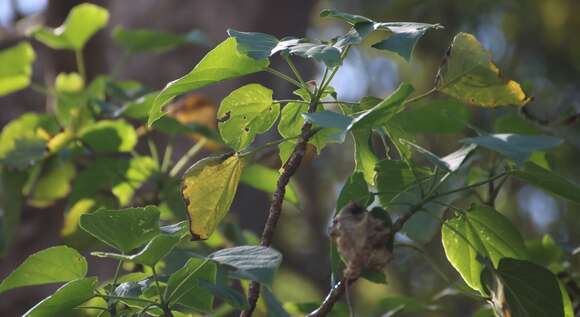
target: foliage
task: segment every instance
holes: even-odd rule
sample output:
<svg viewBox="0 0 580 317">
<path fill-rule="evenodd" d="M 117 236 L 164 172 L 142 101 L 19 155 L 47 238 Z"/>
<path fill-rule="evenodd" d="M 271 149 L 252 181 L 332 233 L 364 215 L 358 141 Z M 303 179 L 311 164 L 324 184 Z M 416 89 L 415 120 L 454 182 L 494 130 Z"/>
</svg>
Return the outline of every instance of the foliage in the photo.
<svg viewBox="0 0 580 317">
<path fill-rule="evenodd" d="M 77 56 L 78 72 L 59 74 L 53 86 L 40 89 L 55 101 L 55 112 L 24 114 L 3 128 L 0 138 L 0 246 L 4 253 L 9 246 L 25 204 L 42 208 L 66 199 L 64 241 L 75 248 L 105 250 L 90 253 L 94 257 L 112 259 L 118 262 L 113 280 L 98 281 L 96 277 L 87 277 L 87 260 L 70 246 L 56 246 L 33 254 L 0 283 L 0 293 L 24 286 L 66 283 L 31 309 L 24 316 L 62 316 L 76 309 L 101 316 L 182 316 L 242 310 L 242 316 L 251 316 L 255 309 L 273 316 L 289 316 L 292 311 L 311 316 L 344 315 L 344 307 L 334 304 L 350 285 L 360 279 L 387 284 L 384 264 L 399 251 L 399 233 L 405 233 L 415 247 L 431 240 L 439 230 L 446 257 L 467 286 L 449 283 L 454 292 L 492 307 L 496 316 L 572 316 L 572 302 L 562 279 L 569 271 L 561 249 L 548 237 L 540 241 L 525 240 L 510 220 L 509 211 L 495 206 L 496 197 L 511 176 L 576 203 L 580 202 L 580 186 L 553 171 L 547 162 L 536 159 L 538 154 L 568 145 L 557 135 L 537 135 L 536 130 L 520 129 L 522 133 L 504 133 L 512 127 L 504 118 L 495 134 L 470 123 L 469 105 L 486 109 L 502 106 L 524 107 L 530 98 L 516 81 L 500 79 L 498 68 L 474 36 L 463 32 L 455 36 L 437 73 L 434 88 L 416 95 L 414 86 L 404 82 L 387 98 L 366 97 L 357 102 L 344 102 L 330 84 L 352 46 L 365 45 L 375 31 L 385 37 L 371 47 L 392 52 L 410 61 L 416 42 L 430 30 L 442 29 L 438 24 L 379 22 L 360 16 L 325 9 L 320 15 L 340 19 L 351 25 L 347 33 L 327 41 L 290 37 L 279 39 L 269 34 L 228 30 L 229 37 L 214 48 L 186 75 L 167 84 L 161 91 L 152 91 L 138 83 L 103 75 L 89 81 L 84 71 L 83 48 L 92 36 L 107 25 L 109 14 L 105 9 L 88 3 L 74 7 L 63 25 L 55 29 L 39 26 L 29 35 L 50 48 L 72 50 Z M 300 195 L 291 179 L 311 145 L 320 152 L 330 143 L 344 143 L 353 138 L 355 168 L 344 184 L 337 201 L 332 237 L 342 237 L 330 243 L 333 286 L 322 304 L 279 303 L 271 289 L 283 255 L 270 247 L 284 200 L 300 207 Z M 241 86 L 224 98 L 208 124 L 194 119 L 197 114 L 178 108 L 192 96 L 172 102 L 178 96 L 215 83 L 259 72 L 267 72 L 296 86 L 294 100 L 275 100 L 273 90 L 256 83 Z M 274 195 L 261 241 L 225 220 L 241 182 Z M 207 43 L 201 33 L 174 34 L 149 30 L 129 30 L 118 27 L 113 32 L 113 39 L 130 54 L 165 52 L 183 45 Z M 36 55 L 27 41 L 0 51 L 0 96 L 31 86 L 32 65 Z M 468 127 L 473 135 L 460 140 L 451 154 L 441 157 L 422 147 L 413 134 L 449 134 L 462 132 Z M 388 317 L 398 312 L 423 313 L 440 309 L 436 304 L 403 296 L 386 298 L 379 304 Z M 171 162 L 171 143 L 160 157 L 153 135 L 185 135 L 197 141 L 178 162 Z M 312 60 L 324 66 L 322 80 L 305 82 L 291 59 L 297 57 Z M 282 166 L 279 171 L 259 164 L 257 153 L 278 146 Z M 280 56 L 292 70 L 291 76 L 269 67 L 273 56 Z M 257 145 L 256 136 L 276 129 L 282 139 Z M 205 146 L 217 152 L 192 164 L 186 172 L 182 171 Z M 121 275 L 122 265 L 132 265 L 135 272 Z M 148 145 L 149 153 L 136 152 L 139 143 Z M 487 177 L 472 177 L 484 168 Z M 263 304 L 257 304 L 262 289 Z M 489 189 L 484 200 L 482 187 Z"/>
</svg>

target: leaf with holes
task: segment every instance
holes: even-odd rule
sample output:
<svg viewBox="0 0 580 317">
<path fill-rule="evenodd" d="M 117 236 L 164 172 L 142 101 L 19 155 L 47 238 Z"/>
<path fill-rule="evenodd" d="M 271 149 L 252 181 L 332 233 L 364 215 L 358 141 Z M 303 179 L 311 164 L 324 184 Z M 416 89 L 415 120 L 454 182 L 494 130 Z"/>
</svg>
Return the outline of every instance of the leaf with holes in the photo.
<svg viewBox="0 0 580 317">
<path fill-rule="evenodd" d="M 258 84 L 249 84 L 235 90 L 222 100 L 217 114 L 218 118 L 218 127 L 223 140 L 236 151 L 240 151 L 244 149 L 253 142 L 256 134 L 264 133 L 268 131 L 277 119 L 280 113 L 280 104 L 273 104 L 272 94 L 272 90 Z"/>
</svg>

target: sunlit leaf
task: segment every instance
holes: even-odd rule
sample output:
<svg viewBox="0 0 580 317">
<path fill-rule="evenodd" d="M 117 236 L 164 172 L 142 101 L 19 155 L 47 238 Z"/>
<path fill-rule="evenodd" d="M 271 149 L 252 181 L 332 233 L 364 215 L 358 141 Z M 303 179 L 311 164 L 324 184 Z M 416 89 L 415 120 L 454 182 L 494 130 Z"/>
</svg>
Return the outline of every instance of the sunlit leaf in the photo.
<svg viewBox="0 0 580 317">
<path fill-rule="evenodd" d="M 273 169 L 268 168 L 262 165 L 255 164 L 244 168 L 243 172 L 240 179 L 241 182 L 268 193 L 274 193 L 276 190 L 277 181 L 280 175 L 278 171 Z M 295 205 L 299 205 L 299 201 L 295 184 L 291 181 L 286 188 L 284 199 Z"/>
<path fill-rule="evenodd" d="M 31 255 L 11 273 L 4 279 L 0 285 L 0 293 L 14 288 L 26 286 L 49 284 L 69 281 L 85 277 L 87 270 L 87 263 L 84 257 L 74 249 L 64 246 L 57 246 L 42 250 Z"/>
<path fill-rule="evenodd" d="M 477 146 L 471 144 L 464 146 L 458 150 L 442 158 L 439 157 L 428 150 L 420 146 L 408 141 L 404 140 L 403 139 L 403 143 L 409 144 L 415 150 L 426 158 L 434 165 L 440 168 L 445 171 L 453 172 L 459 169 L 470 153 L 474 151 Z"/>
<path fill-rule="evenodd" d="M 580 185 L 576 184 L 557 174 L 538 165 L 531 162 L 526 162 L 522 169 L 517 169 L 510 172 L 513 175 L 529 183 L 542 189 L 577 203 L 580 203 Z"/>
<path fill-rule="evenodd" d="M 524 92 L 518 83 L 514 81 L 506 81 L 501 78 L 499 70 L 492 62 L 489 52 L 485 50 L 473 35 L 466 33 L 459 33 L 453 40 L 446 59 L 439 70 L 436 83 L 437 90 L 461 100 L 469 104 L 486 107 L 492 107 L 509 105 L 524 106 L 530 99 Z"/>
<path fill-rule="evenodd" d="M 165 87 L 156 98 L 149 114 L 148 126 L 163 116 L 162 108 L 175 97 L 181 94 L 221 81 L 261 71 L 265 69 L 270 63 L 267 59 L 256 60 L 243 54 L 237 49 L 236 40 L 233 38 L 228 38 L 207 54 L 194 68 L 191 72 L 180 78 L 169 83 Z"/>
<path fill-rule="evenodd" d="M 521 164 L 527 160 L 533 152 L 538 151 L 547 150 L 558 146 L 562 144 L 562 140 L 557 138 L 546 136 L 533 136 L 513 134 L 489 134 L 476 137 L 462 139 L 461 143 L 478 145 L 500 153 L 514 160 L 516 163 Z"/>
<path fill-rule="evenodd" d="M 94 291 L 97 285 L 97 277 L 89 277 L 91 278 L 78 279 L 70 282 L 58 289 L 55 293 L 44 299 L 24 314 L 23 317 L 35 317 L 58 316 L 62 316 L 70 314 L 74 308 L 82 304 L 94 296 Z"/>
<path fill-rule="evenodd" d="M 89 3 L 83 3 L 72 8 L 64 23 L 60 26 L 54 29 L 45 27 L 32 31 L 34 38 L 48 46 L 55 49 L 68 49 L 79 50 L 83 48 L 88 40 L 98 31 L 105 27 L 109 19 L 109 13 L 105 8 Z"/>
<path fill-rule="evenodd" d="M 223 99 L 217 114 L 218 118 L 218 127 L 223 140 L 236 151 L 242 150 L 252 143 L 256 134 L 267 132 L 278 118 L 280 111 L 280 104 L 273 104 L 272 94 L 272 90 L 258 84 L 249 84 L 235 90 Z"/>
<path fill-rule="evenodd" d="M 116 26 L 112 33 L 112 37 L 117 44 L 121 46 L 131 54 L 150 52 L 159 53 L 166 52 L 187 44 L 207 44 L 207 39 L 205 35 L 198 30 L 194 30 L 184 34 L 178 34 L 154 30 L 142 29 L 127 29 L 120 26 Z"/>
<path fill-rule="evenodd" d="M 0 51 L 0 97 L 25 88 L 30 84 L 32 72 L 32 65 L 35 59 L 35 54 L 31 45 L 27 42 L 23 42 L 11 47 Z"/>
<path fill-rule="evenodd" d="M 477 257 L 484 257 L 490 259 L 494 266 L 497 266 L 501 259 L 507 257 L 522 259 L 528 258 L 523 240 L 518 231 L 506 217 L 489 207 L 477 206 L 454 218 L 445 221 L 442 227 L 442 241 L 447 258 L 453 266 L 460 274 L 464 280 L 470 287 L 483 293 L 484 289 L 480 277 L 485 265 Z"/>
<path fill-rule="evenodd" d="M 159 211 L 156 207 L 150 206 L 142 208 L 130 208 L 118 210 L 99 210 L 93 213 L 85 214 L 80 217 L 80 227 L 84 230 L 92 235 L 99 240 L 112 247 L 117 249 L 126 254 L 136 248 L 147 242 L 159 234 Z"/>
<path fill-rule="evenodd" d="M 84 85 L 84 80 L 81 75 L 75 72 L 69 73 L 59 73 L 55 80 L 55 88 L 58 92 L 65 93 L 71 93 L 78 92 L 83 89 Z"/>
<path fill-rule="evenodd" d="M 202 159 L 190 167 L 185 173 L 182 182 L 182 191 L 183 197 L 186 203 L 190 224 L 190 230 L 193 238 L 206 240 L 211 235 L 228 212 L 235 196 L 244 165 L 244 160 L 236 155 L 233 155 L 227 158 L 217 157 L 210 157 Z"/>
<path fill-rule="evenodd" d="M 39 208 L 43 208 L 52 205 L 57 200 L 66 197 L 71 190 L 71 182 L 76 174 L 75 166 L 70 162 L 53 159 L 46 163 L 43 167 L 43 172 L 34 185 L 32 194 L 28 202 L 32 206 Z"/>
</svg>

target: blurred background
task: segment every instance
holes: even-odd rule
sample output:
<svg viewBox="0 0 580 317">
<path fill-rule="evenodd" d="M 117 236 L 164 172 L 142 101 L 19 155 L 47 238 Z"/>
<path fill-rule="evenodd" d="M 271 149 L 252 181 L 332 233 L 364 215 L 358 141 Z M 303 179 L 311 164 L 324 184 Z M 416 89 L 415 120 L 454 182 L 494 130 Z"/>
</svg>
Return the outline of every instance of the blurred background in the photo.
<svg viewBox="0 0 580 317">
<path fill-rule="evenodd" d="M 432 88 L 435 73 L 453 36 L 459 32 L 472 32 L 493 55 L 493 59 L 505 76 L 519 81 L 535 100 L 526 108 L 535 117 L 546 123 L 557 122 L 568 115 L 580 112 L 580 2 L 576 0 L 471 0 L 381 0 L 324 0 L 252 0 L 238 1 L 216 0 L 148 0 L 122 1 L 93 1 L 111 12 L 109 26 L 90 41 L 84 52 L 90 77 L 115 71 L 121 79 L 135 79 L 156 90 L 189 71 L 210 48 L 225 38 L 227 28 L 270 33 L 280 38 L 288 35 L 327 39 L 344 33 L 348 26 L 335 19 L 321 19 L 318 15 L 321 9 L 330 8 L 366 16 L 377 21 L 407 21 L 443 24 L 444 30 L 430 31 L 420 41 L 409 64 L 398 56 L 367 49 L 354 49 L 332 83 L 341 100 L 356 101 L 367 95 L 385 97 L 403 81 L 409 82 L 420 92 Z M 275 283 L 274 292 L 282 302 L 315 302 L 323 298 L 330 284 L 327 226 L 335 205 L 336 196 L 353 167 L 352 145 L 330 145 L 319 156 L 311 151 L 296 177 L 301 199 L 300 207 L 286 207 L 273 245 L 284 254 L 283 267 Z M 479 308 L 476 301 L 444 292 L 449 284 L 459 277 L 445 261 L 438 232 L 424 246 L 425 254 L 401 248 L 388 272 L 388 285 L 360 281 L 349 292 L 355 309 L 362 316 L 379 316 L 386 311 L 391 296 L 413 296 L 428 302 L 437 297 L 443 297 L 444 309 L 428 313 L 401 313 L 405 316 L 472 316 Z M 513 220 L 526 238 L 540 238 L 547 233 L 565 250 L 571 251 L 580 244 L 580 206 L 567 203 L 536 188 L 513 181 L 509 183 L 496 206 Z M 66 205 L 62 202 L 48 208 L 26 208 L 14 244 L 5 257 L 0 259 L 0 277 L 4 277 L 30 254 L 52 245 L 61 244 L 62 212 Z M 61 24 L 71 8 L 82 1 L 64 0 L 0 0 L 0 48 L 7 47 L 24 38 L 26 25 L 43 24 L 54 27 Z M 146 28 L 181 33 L 196 29 L 206 34 L 208 45 L 189 45 L 167 53 L 138 55 L 127 59 L 111 39 L 109 34 L 116 25 L 132 28 Z M 269 195 L 243 186 L 239 191 L 228 220 L 251 232 L 260 232 L 266 217 Z M 554 170 L 576 182 L 580 181 L 579 151 L 580 127 L 576 125 L 551 128 L 572 144 L 551 154 Z M 73 53 L 52 50 L 33 41 L 38 56 L 34 71 L 34 81 L 52 83 L 57 73 L 74 71 L 75 62 Z M 257 81 L 273 89 L 277 99 L 290 98 L 292 87 L 270 76 L 257 75 L 241 80 L 234 80 L 197 91 L 204 102 L 216 107 L 224 96 L 244 83 Z M 25 90 L 0 98 L 0 122 L 1 126 L 28 111 L 45 111 L 48 106 L 44 96 Z M 41 287 L 10 292 L 0 298 L 0 316 L 19 316 L 55 288 Z M 438 135 L 420 136 L 421 144 L 435 153 L 445 154 L 455 149 L 457 140 L 465 135 Z M 518 115 L 514 109 L 483 110 L 471 109 L 472 123 L 490 132 L 497 117 Z M 320 66 L 305 60 L 295 59 L 305 78 L 316 79 L 320 74 Z M 89 268 L 104 278 L 112 274 L 113 266 L 108 261 L 91 261 Z M 191 146 L 191 140 L 184 139 L 173 154 L 177 159 Z M 286 70 L 285 65 L 276 58 L 272 67 Z M 277 137 L 273 131 L 258 141 Z M 278 168 L 275 156 L 267 163 Z"/>
</svg>

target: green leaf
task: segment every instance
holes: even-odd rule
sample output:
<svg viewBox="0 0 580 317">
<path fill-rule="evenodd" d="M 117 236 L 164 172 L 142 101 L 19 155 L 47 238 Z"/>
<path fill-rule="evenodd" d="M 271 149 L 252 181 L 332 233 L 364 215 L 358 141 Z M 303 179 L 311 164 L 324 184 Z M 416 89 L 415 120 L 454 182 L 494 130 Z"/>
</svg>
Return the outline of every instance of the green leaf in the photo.
<svg viewBox="0 0 580 317">
<path fill-rule="evenodd" d="M 199 284 L 202 279 L 215 285 L 217 268 L 216 264 L 204 259 L 195 258 L 191 258 L 184 266 L 169 277 L 165 294 L 168 304 L 178 303 L 193 308 L 203 311 L 210 311 L 213 306 L 213 294 Z"/>
<path fill-rule="evenodd" d="M 264 289 L 263 290 L 264 302 L 265 302 L 268 313 L 267 317 L 290 317 L 290 315 L 286 311 L 280 302 L 273 293 L 273 292 L 266 288 Z"/>
<path fill-rule="evenodd" d="M 0 51 L 0 97 L 28 87 L 30 83 L 32 74 L 32 65 L 36 57 L 32 46 L 26 42 L 21 42 L 21 43 L 6 49 Z"/>
<path fill-rule="evenodd" d="M 239 52 L 236 46 L 236 40 L 233 38 L 228 38 L 207 54 L 194 68 L 191 72 L 184 76 L 167 84 L 157 97 L 154 102 L 149 115 L 148 125 L 151 126 L 153 123 L 164 115 L 162 111 L 163 107 L 175 97 L 181 94 L 224 80 L 234 78 L 253 73 L 265 70 L 269 64 L 268 59 L 256 60 Z"/>
<path fill-rule="evenodd" d="M 551 272 L 557 273 L 565 270 L 563 263 L 564 252 L 555 242 L 550 235 L 546 234 L 541 238 L 543 239 L 526 240 L 526 247 L 528 251 L 530 260 L 553 271 Z"/>
<path fill-rule="evenodd" d="M 80 217 L 80 227 L 84 230 L 92 235 L 99 240 L 110 246 L 119 250 L 125 254 L 154 238 L 159 232 L 159 211 L 156 207 L 150 206 L 142 208 L 130 208 L 118 210 L 99 210 L 89 214 L 85 214 Z"/>
<path fill-rule="evenodd" d="M 248 84 L 237 89 L 232 92 L 222 100 L 217 114 L 218 118 L 218 126 L 221 137 L 226 143 L 235 150 L 239 151 L 244 149 L 253 142 L 256 134 L 264 133 L 268 131 L 277 119 L 280 113 L 280 104 L 273 104 L 272 94 L 272 90 L 258 84 Z"/>
<path fill-rule="evenodd" d="M 24 202 L 23 188 L 25 184 L 27 176 L 26 173 L 17 171 L 12 171 L 5 168 L 0 168 L 0 209 L 3 211 L 0 215 L 0 257 L 5 255 L 11 244 L 20 222 L 23 204 Z"/>
<path fill-rule="evenodd" d="M 493 272 L 489 268 L 483 273 L 482 278 L 486 283 L 487 287 L 492 294 L 492 299 L 494 310 L 502 316 L 509 316 L 518 317 L 522 316 L 553 317 L 565 317 L 564 304 L 559 284 L 556 276 L 546 269 L 531 262 L 527 261 L 510 258 L 503 258 L 499 263 L 498 270 Z"/>
<path fill-rule="evenodd" d="M 417 176 L 419 177 L 420 178 L 426 176 L 426 171 L 417 169 L 416 171 L 417 175 L 412 170 L 405 162 L 398 160 L 392 160 L 386 159 L 379 162 L 376 166 L 376 176 L 375 181 L 378 192 L 378 196 L 382 206 L 386 209 L 394 199 L 417 183 Z"/>
<path fill-rule="evenodd" d="M 494 121 L 494 132 L 504 134 L 508 133 L 538 135 L 543 133 L 532 125 L 532 124 L 516 113 L 511 113 L 500 117 Z"/>
<path fill-rule="evenodd" d="M 431 163 L 445 171 L 449 172 L 453 172 L 458 170 L 465 161 L 469 154 L 475 150 L 476 146 L 472 144 L 464 146 L 458 150 L 442 158 L 439 157 L 428 150 L 413 143 L 409 141 L 403 140 L 401 141 L 409 145 L 419 153 L 425 156 Z"/>
<path fill-rule="evenodd" d="M 245 184 L 268 193 L 273 193 L 276 191 L 277 181 L 280 175 L 278 171 L 258 164 L 254 164 L 244 168 L 241 176 L 240 181 Z M 295 205 L 299 205 L 300 203 L 296 190 L 296 186 L 294 182 L 291 181 L 286 188 L 284 199 L 289 202 Z"/>
<path fill-rule="evenodd" d="M 205 289 L 211 293 L 215 296 L 220 298 L 230 305 L 232 306 L 232 308 L 243 310 L 249 308 L 249 304 L 245 295 L 233 288 L 231 288 L 226 285 L 213 284 L 205 280 L 199 280 L 199 286 Z"/>
<path fill-rule="evenodd" d="M 55 80 L 55 88 L 57 92 L 64 93 L 73 93 L 81 91 L 84 87 L 84 80 L 81 75 L 75 72 L 69 73 L 59 73 Z"/>
<path fill-rule="evenodd" d="M 32 32 L 32 36 L 39 41 L 52 48 L 57 49 L 64 49 L 81 50 L 89 39 L 98 31 L 107 25 L 109 17 L 108 11 L 104 8 L 93 4 L 83 3 L 72 8 L 64 23 L 59 27 L 54 29 L 45 27 L 40 28 Z"/>
<path fill-rule="evenodd" d="M 268 286 L 271 286 L 276 271 L 280 265 L 282 260 L 282 255 L 277 251 L 271 248 L 260 246 L 241 246 L 219 250 L 207 256 L 207 258 L 216 262 L 234 269 L 229 275 L 233 277 L 255 281 Z"/>
<path fill-rule="evenodd" d="M 430 134 L 437 133 L 444 134 L 461 133 L 465 128 L 465 124 L 469 122 L 470 118 L 470 113 L 463 103 L 451 99 L 435 100 L 430 100 L 421 101 L 414 103 L 404 111 L 397 113 L 390 121 L 395 122 L 404 127 L 410 133 L 425 133 Z"/>
<path fill-rule="evenodd" d="M 577 203 L 580 203 L 580 186 L 553 172 L 537 165 L 531 162 L 524 163 L 523 169 L 512 170 L 510 173 L 515 176 L 533 185 L 564 198 Z"/>
<path fill-rule="evenodd" d="M 79 133 L 80 139 L 88 146 L 90 150 L 99 153 L 122 152 L 131 152 L 137 143 L 137 134 L 134 128 L 130 124 L 123 120 L 102 120 L 88 126 Z"/>
<path fill-rule="evenodd" d="M 151 52 L 156 53 L 161 53 L 166 52 L 187 44 L 207 44 L 207 39 L 205 35 L 198 30 L 194 30 L 184 34 L 178 34 L 154 30 L 140 29 L 127 29 L 117 25 L 112 32 L 112 37 L 115 42 L 126 50 L 131 54 Z"/>
<path fill-rule="evenodd" d="M 324 43 L 316 43 L 310 42 L 306 39 L 291 38 L 287 38 L 280 40 L 273 36 L 268 34 L 256 32 L 240 32 L 229 28 L 228 34 L 238 42 L 238 49 L 254 59 L 260 59 L 267 58 L 279 52 L 295 55 L 305 58 L 311 58 L 317 61 L 325 63 L 327 67 L 336 67 L 340 62 L 340 58 L 341 52 L 340 48 Z"/>
<path fill-rule="evenodd" d="M 60 288 L 52 295 L 44 299 L 24 314 L 23 317 L 35 317 L 58 316 L 68 315 L 76 307 L 82 304 L 94 296 L 94 291 L 97 284 L 97 277 L 89 277 L 91 278 L 78 279 L 70 282 L 64 285 Z"/>
<path fill-rule="evenodd" d="M 386 50 L 394 52 L 409 62 L 415 47 L 419 39 L 431 28 L 438 29 L 443 28 L 438 25 L 419 23 L 398 22 L 400 23 L 381 23 L 382 28 L 387 28 L 394 33 L 386 39 L 372 45 L 372 47 L 381 50 Z"/>
<path fill-rule="evenodd" d="M 372 196 L 368 189 L 368 186 L 364 178 L 363 173 L 355 171 L 346 181 L 339 194 L 336 205 L 336 210 L 337 212 L 347 205 L 348 203 L 353 202 L 358 204 L 363 207 L 366 207 L 372 200 Z"/>
<path fill-rule="evenodd" d="M 455 218 L 445 221 L 442 230 L 442 240 L 447 259 L 460 274 L 464 280 L 470 287 L 483 293 L 484 291 L 480 277 L 485 265 L 478 260 L 478 256 L 490 259 L 494 266 L 497 266 L 501 259 L 507 257 L 522 259 L 527 259 L 526 249 L 523 240 L 518 231 L 506 217 L 493 209 L 482 206 L 476 206 Z"/>
<path fill-rule="evenodd" d="M 376 22 L 364 16 L 350 14 L 333 10 L 323 10 L 320 14 L 321 17 L 336 17 L 354 26 L 345 36 L 341 37 L 337 40 L 337 46 L 351 45 L 361 43 L 364 38 L 376 30 L 385 31 L 390 33 L 388 38 L 372 45 L 374 48 L 388 50 L 394 52 L 409 61 L 417 41 L 430 29 L 440 29 L 443 27 L 438 24 L 431 24 L 407 22 L 389 22 L 391 23 Z"/>
<path fill-rule="evenodd" d="M 235 196 L 245 163 L 244 160 L 236 155 L 233 155 L 227 158 L 219 157 L 207 157 L 197 162 L 188 169 L 185 173 L 182 182 L 182 194 L 185 201 L 190 223 L 190 229 L 193 239 L 207 239 L 214 232 L 218 225 L 228 212 Z"/>
<path fill-rule="evenodd" d="M 26 260 L 4 279 L 0 285 L 0 294 L 11 289 L 25 286 L 49 284 L 69 281 L 85 277 L 87 270 L 87 263 L 84 257 L 74 249 L 64 246 L 57 246 L 42 250 L 29 256 Z"/>
<path fill-rule="evenodd" d="M 530 100 L 516 81 L 504 81 L 499 75 L 499 69 L 494 65 L 488 52 L 481 45 L 473 35 L 466 33 L 459 33 L 453 40 L 446 59 L 440 68 L 436 80 L 436 89 L 469 104 L 486 107 L 493 107 L 509 105 L 523 106 Z"/>
<path fill-rule="evenodd" d="M 391 296 L 380 301 L 379 306 L 381 310 L 385 312 L 386 316 L 393 316 L 398 313 L 401 312 L 408 314 L 419 315 L 427 314 L 429 311 L 433 311 L 434 307 L 417 299 L 412 297 L 400 296 Z"/>
<path fill-rule="evenodd" d="M 9 168 L 24 169 L 33 165 L 43 158 L 45 154 L 45 149 L 47 144 L 46 139 L 42 135 L 47 133 L 52 134 L 58 132 L 58 124 L 52 115 L 34 113 L 27 113 L 5 125 L 0 136 L 0 162 Z"/>
<path fill-rule="evenodd" d="M 359 130 L 351 131 L 354 141 L 355 165 L 355 171 L 363 173 L 364 179 L 369 185 L 374 186 L 375 184 L 375 167 L 379 160 L 379 159 L 373 150 L 372 141 L 372 133 L 370 129 L 363 129 Z"/>
<path fill-rule="evenodd" d="M 42 168 L 42 174 L 36 181 L 30 198 L 29 199 L 28 204 L 37 208 L 44 208 L 50 206 L 57 200 L 66 197 L 71 190 L 71 182 L 76 174 L 76 170 L 73 163 L 56 159 L 51 159 Z"/>
<path fill-rule="evenodd" d="M 466 144 L 473 144 L 484 147 L 497 152 L 514 160 L 516 163 L 521 164 L 525 162 L 533 152 L 547 150 L 558 146 L 562 144 L 562 140 L 557 138 L 546 136 L 532 136 L 513 134 L 491 134 L 470 138 L 466 138 L 460 141 Z"/>
<path fill-rule="evenodd" d="M 304 113 L 302 114 L 306 121 L 310 122 L 315 125 L 324 128 L 332 129 L 335 135 L 331 138 L 338 140 L 341 144 L 345 139 L 347 130 L 349 126 L 353 119 L 351 117 L 340 114 L 335 112 L 323 110 L 318 112 L 310 113 Z"/>
<path fill-rule="evenodd" d="M 377 128 L 384 125 L 397 113 L 401 111 L 405 101 L 414 90 L 410 84 L 402 83 L 392 94 L 370 109 L 355 117 L 349 126 L 349 130 L 352 130 L 364 128 Z"/>
<path fill-rule="evenodd" d="M 148 242 L 146 246 L 138 253 L 131 255 L 127 255 L 103 252 L 92 252 L 91 255 L 104 258 L 112 258 L 114 259 L 128 261 L 153 267 L 158 262 L 173 250 L 173 249 L 185 235 L 183 233 L 171 234 L 167 234 L 161 233 Z"/>
</svg>

